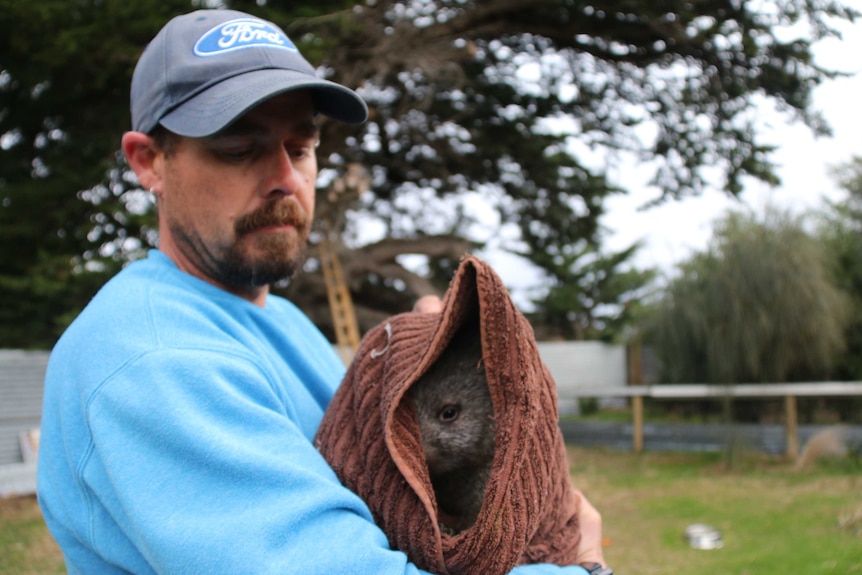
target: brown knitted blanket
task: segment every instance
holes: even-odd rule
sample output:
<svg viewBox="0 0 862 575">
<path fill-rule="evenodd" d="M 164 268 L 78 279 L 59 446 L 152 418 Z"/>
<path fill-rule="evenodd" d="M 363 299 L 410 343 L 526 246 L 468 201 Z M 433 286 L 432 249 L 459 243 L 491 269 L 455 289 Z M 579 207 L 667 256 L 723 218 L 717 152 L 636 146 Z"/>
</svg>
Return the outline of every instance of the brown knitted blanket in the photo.
<svg viewBox="0 0 862 575">
<path fill-rule="evenodd" d="M 503 574 L 522 563 L 574 564 L 580 536 L 577 520 L 577 501 L 570 481 L 564 443 L 559 429 L 555 382 L 540 358 L 531 325 L 516 308 L 501 281 L 488 264 L 470 255 L 464 258 L 444 298 L 442 313 L 426 314 L 408 313 L 395 316 L 367 333 L 320 426 L 315 443 L 345 485 L 365 500 L 393 547 L 404 551 L 419 568 L 438 574 Z M 454 536 L 440 531 L 435 497 L 422 451 L 414 408 L 405 392 L 440 355 L 464 321 L 480 322 L 484 366 L 494 409 L 496 443 L 494 461 L 482 508 L 474 525 Z"/>
</svg>

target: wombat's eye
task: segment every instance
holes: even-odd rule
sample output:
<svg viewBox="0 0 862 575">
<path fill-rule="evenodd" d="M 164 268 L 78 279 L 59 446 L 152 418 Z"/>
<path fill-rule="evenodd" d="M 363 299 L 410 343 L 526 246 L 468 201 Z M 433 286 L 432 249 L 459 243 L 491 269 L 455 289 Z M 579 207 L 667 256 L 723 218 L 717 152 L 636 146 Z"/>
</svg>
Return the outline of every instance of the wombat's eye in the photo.
<svg viewBox="0 0 862 575">
<path fill-rule="evenodd" d="M 441 422 L 446 423 L 450 423 L 457 419 L 460 413 L 461 409 L 459 405 L 454 404 L 450 404 L 445 406 L 440 410 L 438 414 L 438 418 Z"/>
</svg>

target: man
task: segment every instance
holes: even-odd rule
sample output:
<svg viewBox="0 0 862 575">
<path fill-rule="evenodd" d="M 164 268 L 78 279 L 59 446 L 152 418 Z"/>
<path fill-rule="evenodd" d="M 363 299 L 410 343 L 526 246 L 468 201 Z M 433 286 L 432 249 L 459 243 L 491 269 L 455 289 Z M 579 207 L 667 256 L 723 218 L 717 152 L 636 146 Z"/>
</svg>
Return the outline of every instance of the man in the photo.
<svg viewBox="0 0 862 575">
<path fill-rule="evenodd" d="M 291 303 L 269 294 L 269 283 L 289 276 L 300 266 L 313 215 L 318 113 L 349 123 L 362 123 L 368 114 L 363 100 L 345 87 L 319 79 L 282 30 L 272 24 L 234 11 L 202 10 L 170 20 L 144 51 L 132 78 L 132 129 L 122 137 L 122 148 L 141 185 L 157 197 L 160 245 L 147 259 L 130 265 L 103 288 L 57 343 L 48 369 L 42 425 L 38 492 L 45 519 L 62 550 L 70 573 L 279 573 L 417 573 L 402 553 L 391 550 L 363 502 L 341 484 L 311 442 L 344 369 L 328 342 Z M 585 560 L 601 562 L 600 517 L 584 499 Z M 516 570 L 525 573 L 585 573 L 581 567 L 527 566 Z M 424 300 L 421 307 L 432 311 L 440 302 Z"/>
</svg>

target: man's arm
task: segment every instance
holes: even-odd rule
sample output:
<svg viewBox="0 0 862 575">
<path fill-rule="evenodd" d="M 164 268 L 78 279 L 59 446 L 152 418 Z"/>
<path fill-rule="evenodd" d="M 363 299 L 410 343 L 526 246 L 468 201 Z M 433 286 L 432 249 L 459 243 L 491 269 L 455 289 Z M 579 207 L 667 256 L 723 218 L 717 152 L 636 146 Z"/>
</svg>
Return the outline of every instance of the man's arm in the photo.
<svg viewBox="0 0 862 575">
<path fill-rule="evenodd" d="M 362 500 L 339 483 L 333 471 L 293 421 L 292 405 L 285 404 L 264 373 L 246 359 L 196 350 L 155 352 L 137 360 L 108 380 L 88 402 L 87 417 L 93 436 L 93 449 L 78 466 L 81 479 L 93 495 L 91 542 L 108 558 L 135 572 L 175 573 L 181 572 L 328 573 L 422 573 L 401 552 L 393 551 Z M 518 575 L 581 574 L 581 568 L 534 565 L 517 568 Z"/>
<path fill-rule="evenodd" d="M 89 402 L 87 417 L 94 439 L 92 452 L 79 465 L 81 478 L 94 495 L 94 546 L 103 545 L 97 538 L 115 522 L 147 567 L 134 572 L 179 573 L 389 573 L 419 573 L 401 553 L 389 550 L 385 536 L 375 525 L 363 501 L 340 485 L 334 473 L 294 422 L 293 405 L 285 404 L 264 373 L 246 359 L 198 350 L 154 352 L 133 362 L 102 385 Z"/>
</svg>

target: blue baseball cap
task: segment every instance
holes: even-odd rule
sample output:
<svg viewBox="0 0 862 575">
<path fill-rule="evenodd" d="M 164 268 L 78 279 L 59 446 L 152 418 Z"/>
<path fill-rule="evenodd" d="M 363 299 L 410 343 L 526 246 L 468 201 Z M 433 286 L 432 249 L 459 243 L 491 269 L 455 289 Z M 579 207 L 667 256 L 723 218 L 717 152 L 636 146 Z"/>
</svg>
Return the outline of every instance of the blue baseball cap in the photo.
<svg viewBox="0 0 862 575">
<path fill-rule="evenodd" d="M 200 10 L 171 19 L 159 32 L 142 53 L 134 72 L 131 85 L 132 130 L 149 133 L 160 124 L 172 132 L 189 137 L 205 137 L 220 131 L 258 104 L 280 93 L 301 89 L 311 90 L 315 111 L 345 123 L 358 124 L 367 120 L 367 106 L 360 96 L 347 87 L 318 77 L 314 69 L 284 32 L 275 24 L 241 12 L 229 10 Z"/>
</svg>

